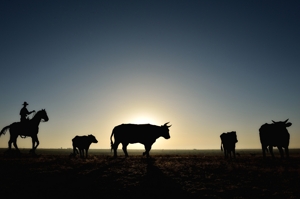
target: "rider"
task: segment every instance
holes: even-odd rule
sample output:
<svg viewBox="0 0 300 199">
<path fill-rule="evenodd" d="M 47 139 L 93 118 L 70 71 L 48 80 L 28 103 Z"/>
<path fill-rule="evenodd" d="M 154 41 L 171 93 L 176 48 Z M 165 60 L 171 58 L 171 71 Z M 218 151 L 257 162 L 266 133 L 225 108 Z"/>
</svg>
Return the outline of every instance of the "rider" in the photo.
<svg viewBox="0 0 300 199">
<path fill-rule="evenodd" d="M 27 114 L 28 115 L 36 111 L 34 110 L 30 112 L 28 111 L 26 107 L 28 104 L 29 103 L 25 102 L 21 105 L 23 105 L 23 107 L 20 111 L 21 118 L 21 122 L 26 122 L 27 120 L 26 116 L 27 118 Z"/>
</svg>

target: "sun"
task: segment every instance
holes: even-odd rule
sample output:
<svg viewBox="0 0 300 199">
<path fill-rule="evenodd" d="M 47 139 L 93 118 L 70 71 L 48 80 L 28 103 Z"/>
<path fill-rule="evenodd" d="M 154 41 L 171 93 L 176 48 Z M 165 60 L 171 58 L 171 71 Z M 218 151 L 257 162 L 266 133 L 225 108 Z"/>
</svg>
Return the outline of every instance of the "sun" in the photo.
<svg viewBox="0 0 300 199">
<path fill-rule="evenodd" d="M 152 117 L 144 115 L 140 115 L 138 116 L 134 116 L 130 119 L 130 123 L 137 124 L 149 124 L 160 125 L 156 122 L 158 121 Z"/>
</svg>

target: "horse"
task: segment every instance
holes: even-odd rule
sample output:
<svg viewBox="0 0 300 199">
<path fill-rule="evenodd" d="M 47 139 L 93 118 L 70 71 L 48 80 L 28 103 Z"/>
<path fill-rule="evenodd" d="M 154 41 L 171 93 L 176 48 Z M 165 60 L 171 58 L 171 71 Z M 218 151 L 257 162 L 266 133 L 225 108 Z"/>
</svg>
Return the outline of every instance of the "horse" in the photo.
<svg viewBox="0 0 300 199">
<path fill-rule="evenodd" d="M 43 110 L 38 111 L 31 119 L 25 122 L 15 122 L 5 127 L 1 130 L 0 135 L 1 137 L 2 133 L 4 136 L 6 132 L 9 128 L 10 135 L 10 139 L 8 142 L 8 151 L 11 151 L 11 145 L 13 142 L 13 145 L 19 154 L 20 152 L 19 148 L 18 150 L 17 141 L 17 137 L 19 136 L 23 138 L 25 138 L 28 136 L 32 138 L 32 148 L 29 152 L 35 154 L 35 151 L 38 145 L 39 145 L 39 141 L 37 136 L 39 129 L 38 127 L 42 119 L 46 122 L 49 120 L 48 116 L 44 108 Z"/>
</svg>

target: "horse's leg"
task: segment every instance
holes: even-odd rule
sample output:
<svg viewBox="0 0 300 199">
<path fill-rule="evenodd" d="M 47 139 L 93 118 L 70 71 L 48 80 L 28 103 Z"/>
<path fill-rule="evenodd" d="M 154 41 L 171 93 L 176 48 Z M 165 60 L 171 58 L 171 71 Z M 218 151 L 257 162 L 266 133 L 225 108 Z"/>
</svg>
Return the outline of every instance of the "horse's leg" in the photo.
<svg viewBox="0 0 300 199">
<path fill-rule="evenodd" d="M 11 145 L 13 141 L 12 142 L 12 138 L 10 138 L 10 140 L 8 142 L 8 150 L 11 150 Z"/>
<path fill-rule="evenodd" d="M 39 141 L 37 137 L 37 135 L 33 135 L 32 138 L 32 150 L 29 152 L 35 153 L 35 151 L 38 145 L 39 145 Z M 36 142 L 36 146 L 35 144 Z"/>
<path fill-rule="evenodd" d="M 14 135 L 11 133 L 10 134 L 10 138 L 8 142 L 8 149 L 11 150 L 11 146 L 15 139 L 16 139 Z"/>
<path fill-rule="evenodd" d="M 11 142 L 13 142 L 13 145 L 17 151 L 19 151 L 16 141 L 18 140 L 15 139 Z"/>
<path fill-rule="evenodd" d="M 37 147 L 38 147 L 39 143 L 38 137 L 36 135 L 36 142 L 35 151 Z"/>
<path fill-rule="evenodd" d="M 19 136 L 14 133 L 10 132 L 10 139 L 8 143 L 9 147 L 9 150 L 11 150 L 11 144 L 13 144 L 13 145 L 17 151 L 17 152 L 21 152 L 20 151 L 18 148 L 17 143 L 17 137 Z"/>
<path fill-rule="evenodd" d="M 35 146 L 34 148 L 35 144 L 35 140 L 34 136 L 30 137 L 32 138 L 32 149 L 28 152 L 30 153 L 34 153 L 34 150 Z"/>
</svg>

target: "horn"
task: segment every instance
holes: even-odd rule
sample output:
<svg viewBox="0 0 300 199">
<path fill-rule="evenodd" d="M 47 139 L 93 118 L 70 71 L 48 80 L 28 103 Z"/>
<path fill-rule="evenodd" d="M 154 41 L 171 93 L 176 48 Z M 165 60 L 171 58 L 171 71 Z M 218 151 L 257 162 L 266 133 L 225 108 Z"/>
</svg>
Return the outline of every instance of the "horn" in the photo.
<svg viewBox="0 0 300 199">
<path fill-rule="evenodd" d="M 168 122 L 163 125 L 164 126 L 168 126 L 166 125 L 170 122 Z"/>
<path fill-rule="evenodd" d="M 277 123 L 275 122 L 272 120 L 273 123 Z"/>
<path fill-rule="evenodd" d="M 290 119 L 288 119 L 283 122 L 285 123 Z"/>
</svg>

